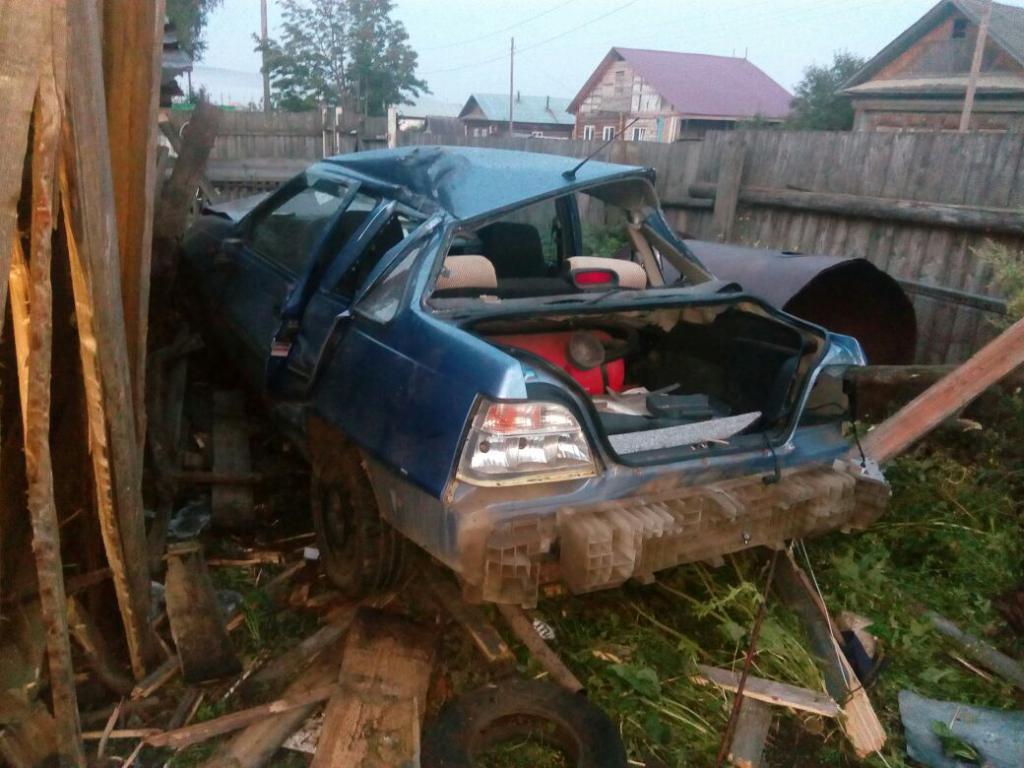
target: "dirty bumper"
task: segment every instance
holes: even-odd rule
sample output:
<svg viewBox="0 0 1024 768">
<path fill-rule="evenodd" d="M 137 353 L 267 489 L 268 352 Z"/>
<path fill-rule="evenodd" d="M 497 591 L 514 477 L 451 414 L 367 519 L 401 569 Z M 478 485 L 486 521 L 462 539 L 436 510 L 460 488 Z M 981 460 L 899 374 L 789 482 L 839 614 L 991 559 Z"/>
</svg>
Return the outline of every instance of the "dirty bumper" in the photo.
<svg viewBox="0 0 1024 768">
<path fill-rule="evenodd" d="M 404 533 L 460 573 L 467 599 L 534 606 L 542 584 L 560 581 L 576 594 L 619 586 L 630 579 L 650 583 L 656 572 L 685 563 L 715 560 L 727 554 L 758 546 L 782 546 L 785 541 L 838 530 L 847 531 L 866 528 L 880 516 L 889 501 L 889 486 L 879 474 L 838 459 L 834 463 L 783 471 L 776 479 L 759 474 L 588 504 L 569 505 L 496 519 L 489 514 L 445 516 L 456 527 L 448 529 L 449 546 L 437 547 L 437 533 L 420 529 L 411 521 L 425 517 L 407 514 L 411 503 L 422 512 L 422 497 L 414 501 L 394 483 L 389 490 L 386 516 Z M 445 557 L 450 552 L 460 552 L 456 558 Z"/>
</svg>

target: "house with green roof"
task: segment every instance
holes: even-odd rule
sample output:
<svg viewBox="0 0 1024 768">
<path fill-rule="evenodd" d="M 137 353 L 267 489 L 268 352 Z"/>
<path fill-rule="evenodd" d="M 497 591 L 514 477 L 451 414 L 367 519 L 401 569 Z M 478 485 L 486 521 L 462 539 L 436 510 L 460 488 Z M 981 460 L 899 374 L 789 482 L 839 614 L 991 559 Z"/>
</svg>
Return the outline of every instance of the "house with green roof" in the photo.
<svg viewBox="0 0 1024 768">
<path fill-rule="evenodd" d="M 572 136 L 575 120 L 574 116 L 567 111 L 570 99 L 560 97 L 523 95 L 517 91 L 511 102 L 511 130 L 512 134 L 559 138 L 568 138 Z M 470 95 L 458 116 L 467 136 L 484 136 L 506 134 L 510 133 L 510 94 L 475 93 Z"/>
</svg>

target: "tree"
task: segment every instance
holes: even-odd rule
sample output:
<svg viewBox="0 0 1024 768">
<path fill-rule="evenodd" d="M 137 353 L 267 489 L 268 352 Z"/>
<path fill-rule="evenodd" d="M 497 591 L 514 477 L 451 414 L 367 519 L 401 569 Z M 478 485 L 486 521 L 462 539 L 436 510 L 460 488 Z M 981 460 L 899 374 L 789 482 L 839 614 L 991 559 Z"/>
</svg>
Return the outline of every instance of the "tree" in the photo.
<svg viewBox="0 0 1024 768">
<path fill-rule="evenodd" d="M 796 88 L 796 95 L 792 102 L 793 112 L 790 119 L 790 125 L 795 128 L 813 130 L 850 130 L 853 126 L 854 115 L 850 100 L 842 91 L 844 84 L 865 65 L 864 59 L 845 51 L 834 52 L 832 65 L 828 66 L 811 65 L 804 70 L 804 77 Z"/>
<path fill-rule="evenodd" d="M 287 110 L 309 109 L 321 104 L 343 105 L 365 114 L 384 114 L 390 104 L 410 103 L 410 98 L 429 91 L 425 82 L 416 77 L 417 55 L 408 43 L 408 35 L 403 24 L 390 16 L 394 8 L 392 0 L 282 0 L 283 24 L 279 40 L 268 40 L 266 47 L 266 66 L 271 78 L 274 106 Z"/>
<path fill-rule="evenodd" d="M 223 0 L 166 0 L 165 13 L 170 22 L 174 24 L 181 49 L 187 53 L 194 62 L 201 59 L 207 47 L 204 37 L 204 33 L 209 14 L 221 4 Z"/>
</svg>

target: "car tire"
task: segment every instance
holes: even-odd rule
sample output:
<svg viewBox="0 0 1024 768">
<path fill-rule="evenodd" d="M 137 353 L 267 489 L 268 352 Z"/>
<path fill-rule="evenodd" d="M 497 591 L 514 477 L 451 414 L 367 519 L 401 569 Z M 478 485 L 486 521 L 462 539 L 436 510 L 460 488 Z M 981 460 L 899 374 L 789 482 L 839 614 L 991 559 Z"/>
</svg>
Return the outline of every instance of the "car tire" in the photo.
<svg viewBox="0 0 1024 768">
<path fill-rule="evenodd" d="M 532 737 L 562 751 L 575 768 L 626 768 L 627 761 L 624 747 L 615 725 L 605 713 L 583 696 L 544 681 L 509 679 L 460 696 L 448 705 L 425 731 L 422 742 L 422 764 L 424 768 L 472 768 L 478 755 L 491 746 L 525 737 Z"/>
<path fill-rule="evenodd" d="M 335 587 L 350 598 L 362 598 L 390 588 L 400 580 L 404 569 L 406 543 L 403 537 L 381 517 L 372 486 L 358 451 L 348 445 L 338 445 L 319 452 L 312 472 L 311 509 L 322 568 Z"/>
</svg>

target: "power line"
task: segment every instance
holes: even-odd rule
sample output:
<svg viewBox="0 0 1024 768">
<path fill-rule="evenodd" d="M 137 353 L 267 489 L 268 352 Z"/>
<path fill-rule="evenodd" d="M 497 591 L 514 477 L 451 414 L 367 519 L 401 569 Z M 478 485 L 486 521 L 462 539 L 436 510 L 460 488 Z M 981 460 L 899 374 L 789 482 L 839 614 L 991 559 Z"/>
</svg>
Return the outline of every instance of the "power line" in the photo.
<svg viewBox="0 0 1024 768">
<path fill-rule="evenodd" d="M 639 0 L 631 0 L 606 13 L 589 20 L 570 29 L 528 46 L 518 49 L 521 52 L 534 49 L 573 33 L 636 4 Z M 507 53 L 490 58 L 448 68 L 422 73 L 423 77 L 462 70 L 481 66 L 509 58 Z"/>
<path fill-rule="evenodd" d="M 577 0 L 566 0 L 565 2 L 550 8 L 537 14 L 512 24 L 476 37 L 432 47 L 419 49 L 420 51 L 425 52 L 447 49 L 453 47 L 475 43 L 517 28 L 525 25 L 533 21 L 558 10 L 576 1 Z"/>
</svg>

